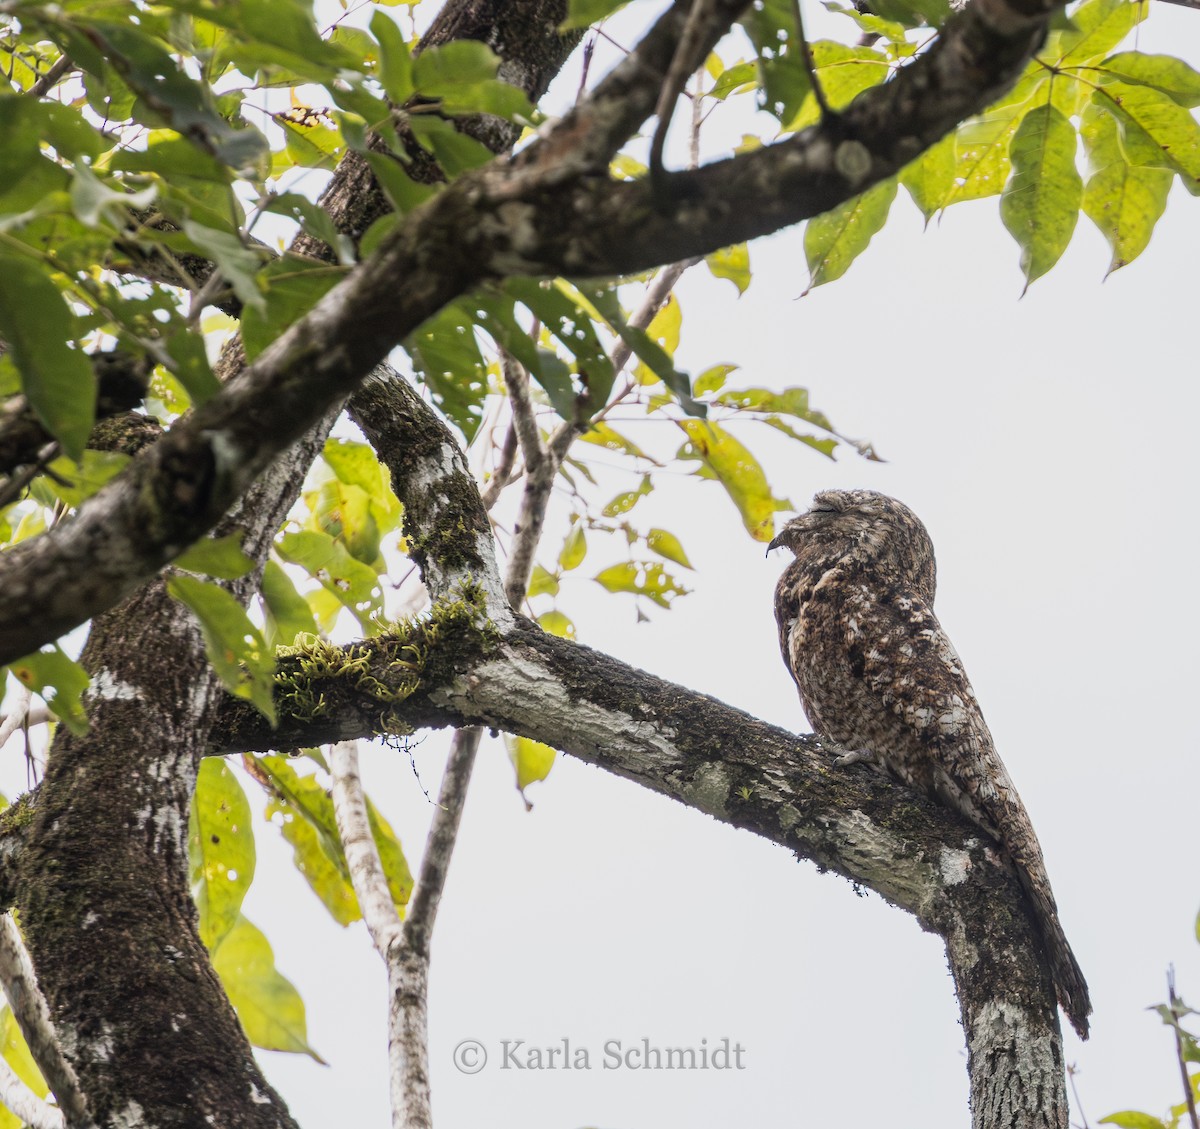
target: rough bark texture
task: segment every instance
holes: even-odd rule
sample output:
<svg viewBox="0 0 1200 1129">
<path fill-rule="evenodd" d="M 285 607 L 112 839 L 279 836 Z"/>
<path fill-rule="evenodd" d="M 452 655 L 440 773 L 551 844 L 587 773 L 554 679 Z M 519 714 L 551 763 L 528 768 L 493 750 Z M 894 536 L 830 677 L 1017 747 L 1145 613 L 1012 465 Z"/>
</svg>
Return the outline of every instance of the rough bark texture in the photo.
<svg viewBox="0 0 1200 1129">
<path fill-rule="evenodd" d="M 94 622 L 83 660 L 93 677 L 87 737 L 57 736 L 38 799 L 9 820 L 28 847 L 3 884 L 20 909 L 32 956 L 69 1061 L 79 1077 L 96 1124 L 104 1126 L 293 1126 L 282 1100 L 266 1084 L 199 939 L 188 883 L 186 837 L 189 801 L 220 689 L 191 616 L 155 581 Z M 340 409 L 340 396 L 308 406 L 302 384 L 282 386 L 274 412 L 251 408 L 234 390 L 247 384 L 241 346 L 235 341 L 218 366 L 230 398 L 252 412 L 240 421 L 202 410 L 144 452 L 130 477 L 139 495 L 122 504 L 111 497 L 93 512 L 103 519 L 68 539 L 74 587 L 88 601 L 115 585 L 94 607 L 110 607 L 129 587 L 132 546 L 141 538 L 165 562 L 203 526 L 244 533 L 243 548 L 259 565 Z M 571 48 L 555 31 L 564 13 L 560 0 L 502 4 L 506 26 L 540 18 L 541 34 L 526 45 L 536 59 L 523 69 L 535 99 Z M 353 163 L 335 177 L 325 201 L 337 225 L 347 231 L 379 195 Z M 274 430 L 282 454 L 262 477 L 238 470 L 257 426 Z M 455 30 L 485 36 L 498 7 L 464 0 L 447 6 Z M 0 624 L 0 648 L 14 654 L 32 649 L 18 624 Z M 48 598 L 47 616 L 58 623 L 60 601 L 33 577 L 20 591 Z M 235 595 L 247 601 L 257 582 L 257 572 L 232 586 Z M 279 402 L 317 408 L 291 416 L 278 410 Z M 251 489 L 227 491 L 230 473 Z M 297 373 L 321 358 L 297 356 Z M 387 717 L 388 704 L 376 704 L 375 725 Z M 95 959 L 78 960 L 82 947 Z"/>
<path fill-rule="evenodd" d="M 864 92 L 848 109 L 785 141 L 699 169 L 636 182 L 614 183 L 606 175 L 606 160 L 651 112 L 681 33 L 683 5 L 670 9 L 629 58 L 581 106 L 516 158 L 464 175 L 406 218 L 379 248 L 224 390 L 152 448 L 123 476 L 50 533 L 15 547 L 0 562 L 0 662 L 25 654 L 121 599 L 209 529 L 278 455 L 353 389 L 389 350 L 445 304 L 486 280 L 517 274 L 607 275 L 633 271 L 701 254 L 817 215 L 896 171 L 965 117 L 980 110 L 1010 86 L 1041 41 L 1054 4 L 1037 0 L 979 0 L 950 20 L 935 45 L 887 83 Z M 704 14 L 705 35 L 693 37 L 698 53 L 708 50 L 745 4 L 738 0 L 714 1 Z M 24 615 L 30 605 L 44 610 L 36 619 Z"/>
<path fill-rule="evenodd" d="M 390 730 L 480 724 L 530 737 L 773 841 L 884 896 L 945 940 L 968 1043 L 974 1123 L 978 1129 L 1065 1129 L 1067 1112 L 1061 1038 L 1053 985 L 1030 908 L 1014 871 L 966 821 L 867 767 L 838 769 L 816 739 L 797 737 L 703 695 L 647 674 L 604 654 L 544 633 L 525 619 L 500 639 L 481 629 L 478 618 L 439 613 L 440 630 L 429 663 L 416 682 L 388 679 L 388 664 L 397 642 L 380 640 L 368 674 L 408 694 L 391 709 Z M 308 682 L 301 697 L 324 698 L 329 707 L 319 718 L 285 716 L 297 686 L 296 671 L 289 666 L 279 731 L 273 732 L 244 705 L 230 705 L 215 728 L 213 752 L 285 748 L 295 744 L 353 739 L 376 733 L 368 720 L 378 714 L 379 692 L 361 693 L 335 672 Z"/>
<path fill-rule="evenodd" d="M 684 258 L 812 216 L 883 178 L 1005 89 L 1040 41 L 1052 5 L 1038 0 L 975 0 L 926 55 L 822 125 L 761 151 L 645 184 L 612 184 L 603 174 L 608 157 L 652 112 L 691 5 L 669 9 L 633 57 L 525 154 L 460 178 L 408 217 L 348 279 L 247 368 L 236 345 L 223 358 L 224 391 L 142 454 L 128 473 L 51 533 L 16 547 L 0 560 L 0 662 L 24 654 L 101 610 L 84 658 L 94 677 L 87 737 L 59 736 L 39 796 L 2 821 L 0 896 L 17 905 L 53 1017 L 98 1125 L 292 1125 L 288 1112 L 263 1080 L 200 943 L 187 886 L 185 822 L 199 757 L 207 752 L 286 747 L 435 725 L 479 723 L 528 735 L 776 842 L 878 891 L 945 938 L 968 1037 L 975 1126 L 1065 1126 L 1061 1041 L 1050 979 L 1015 876 L 958 819 L 865 769 L 833 770 L 817 745 L 514 619 L 503 598 L 486 524 L 457 448 L 411 391 L 384 378 L 356 395 L 355 413 L 394 474 L 436 603 L 430 616 L 352 651 L 370 660 L 367 677 L 348 649 L 319 646 L 285 656 L 279 673 L 280 728 L 272 734 L 249 709 L 222 699 L 191 620 L 148 577 L 218 522 L 244 530 L 249 554 L 260 562 L 342 401 L 393 346 L 438 308 L 480 282 L 514 273 L 611 274 Z M 441 15 L 430 36 L 482 38 L 505 56 L 505 74 L 537 96 L 570 47 L 555 32 L 565 6 L 546 0 L 457 0 Z M 340 230 L 360 234 L 383 208 L 364 161 L 351 155 L 322 200 Z M 737 0 L 711 0 L 688 39 L 704 52 L 744 5 Z M 484 120 L 474 126 L 497 147 L 508 134 Z M 233 586 L 246 599 L 255 577 Z"/>
</svg>

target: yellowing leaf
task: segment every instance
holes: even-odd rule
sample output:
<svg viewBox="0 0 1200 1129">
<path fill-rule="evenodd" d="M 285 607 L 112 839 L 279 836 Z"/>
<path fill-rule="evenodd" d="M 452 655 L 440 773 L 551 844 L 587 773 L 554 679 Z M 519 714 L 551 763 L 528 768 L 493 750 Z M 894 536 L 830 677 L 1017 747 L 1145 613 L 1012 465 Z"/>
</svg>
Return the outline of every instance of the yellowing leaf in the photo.
<svg viewBox="0 0 1200 1129">
<path fill-rule="evenodd" d="M 1090 107 L 1084 116 L 1082 132 L 1092 169 L 1084 190 L 1082 205 L 1084 212 L 1102 232 L 1112 248 L 1110 272 L 1132 261 L 1146 248 L 1156 223 L 1164 211 L 1173 176 L 1168 168 L 1137 166 L 1129 162 L 1120 141 L 1118 125 L 1112 116 Z"/>
<path fill-rule="evenodd" d="M 207 758 L 201 763 L 190 809 L 188 847 L 192 893 L 199 914 L 201 938 L 211 952 L 238 922 L 242 903 L 254 877 L 256 855 L 250 805 L 236 776 L 225 762 L 218 758 Z"/>
<path fill-rule="evenodd" d="M 686 594 L 689 590 L 683 587 L 657 563 L 630 561 L 604 569 L 594 577 L 595 581 L 607 590 L 616 593 L 620 592 L 646 597 L 662 608 L 669 608 L 672 600 L 678 596 Z"/>
<path fill-rule="evenodd" d="M 1137 86 L 1117 82 L 1106 84 L 1102 89 L 1102 95 L 1110 99 L 1113 110 L 1123 121 L 1127 133 L 1131 124 L 1147 136 L 1159 149 L 1168 162 L 1194 187 L 1200 179 L 1200 126 L 1189 111 L 1166 95 L 1147 86 Z"/>
<path fill-rule="evenodd" d="M 563 613 L 555 609 L 545 613 L 537 618 L 538 625 L 548 633 L 563 638 L 572 639 L 576 638 L 576 630 L 573 621 Z"/>
<path fill-rule="evenodd" d="M 706 421 L 685 420 L 676 422 L 688 437 L 691 450 L 683 453 L 701 459 L 704 467 L 720 482 L 738 509 L 746 529 L 755 540 L 769 542 L 774 534 L 773 514 L 781 507 L 773 495 L 760 464 L 747 448 L 729 432 L 716 423 Z"/>
<path fill-rule="evenodd" d="M 1003 223 L 1021 248 L 1021 265 L 1027 285 L 1048 271 L 1060 258 L 1074 231 L 1082 198 L 1082 182 L 1076 167 L 1077 134 L 1073 125 L 1053 105 L 1045 104 L 1028 112 L 1014 135 L 1011 147 L 1013 174 L 1003 193 L 1000 209 Z"/>
<path fill-rule="evenodd" d="M 579 566 L 585 558 L 587 550 L 586 539 L 582 521 L 577 520 L 572 526 L 565 539 L 558 561 L 560 568 L 564 571 L 569 571 Z"/>
<path fill-rule="evenodd" d="M 557 757 L 557 752 L 551 747 L 524 737 L 517 737 L 506 733 L 505 740 L 508 754 L 516 773 L 516 785 L 528 807 L 532 807 L 525 795 L 525 790 L 530 784 L 546 779 Z"/>
<path fill-rule="evenodd" d="M 325 1062 L 307 1042 L 305 1006 L 297 990 L 275 967 L 272 949 L 264 934 L 240 914 L 238 921 L 222 940 L 212 956 L 213 965 L 251 1043 L 259 1048 L 306 1054 L 318 1062 Z"/>
<path fill-rule="evenodd" d="M 951 133 L 927 150 L 900 173 L 899 179 L 927 221 L 949 202 L 955 183 L 955 136 Z"/>
<path fill-rule="evenodd" d="M 530 598 L 541 595 L 557 595 L 559 588 L 559 579 L 540 565 L 534 564 L 527 593 Z"/>
<path fill-rule="evenodd" d="M 748 288 L 751 281 L 750 258 L 747 244 L 739 243 L 711 253 L 705 257 L 705 261 L 713 277 L 727 279 L 734 284 L 740 297 Z"/>
<path fill-rule="evenodd" d="M 652 527 L 647 534 L 646 539 L 647 546 L 651 551 L 664 558 L 689 569 L 693 568 L 678 538 L 667 530 Z"/>
</svg>

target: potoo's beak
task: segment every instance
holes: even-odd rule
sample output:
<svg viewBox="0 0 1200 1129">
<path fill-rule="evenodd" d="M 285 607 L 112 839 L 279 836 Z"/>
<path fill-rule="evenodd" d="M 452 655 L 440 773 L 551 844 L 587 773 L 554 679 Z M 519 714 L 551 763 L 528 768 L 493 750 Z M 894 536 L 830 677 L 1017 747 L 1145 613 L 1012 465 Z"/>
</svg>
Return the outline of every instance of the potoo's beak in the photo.
<svg viewBox="0 0 1200 1129">
<path fill-rule="evenodd" d="M 770 553 L 783 545 L 783 533 L 781 532 L 768 544 L 765 555 L 769 556 Z"/>
</svg>

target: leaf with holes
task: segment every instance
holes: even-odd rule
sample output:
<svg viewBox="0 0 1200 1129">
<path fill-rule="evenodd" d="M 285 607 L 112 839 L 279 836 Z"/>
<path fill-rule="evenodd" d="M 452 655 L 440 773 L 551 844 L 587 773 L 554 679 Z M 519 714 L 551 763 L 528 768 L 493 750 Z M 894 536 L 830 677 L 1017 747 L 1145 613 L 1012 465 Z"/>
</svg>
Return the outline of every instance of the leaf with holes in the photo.
<svg viewBox="0 0 1200 1129">
<path fill-rule="evenodd" d="M 199 916 L 201 938 L 211 953 L 237 923 L 245 895 L 253 880 L 256 860 L 255 843 L 249 802 L 235 774 L 225 762 L 217 758 L 206 758 L 201 762 L 189 814 L 188 852 L 192 893 Z"/>
</svg>

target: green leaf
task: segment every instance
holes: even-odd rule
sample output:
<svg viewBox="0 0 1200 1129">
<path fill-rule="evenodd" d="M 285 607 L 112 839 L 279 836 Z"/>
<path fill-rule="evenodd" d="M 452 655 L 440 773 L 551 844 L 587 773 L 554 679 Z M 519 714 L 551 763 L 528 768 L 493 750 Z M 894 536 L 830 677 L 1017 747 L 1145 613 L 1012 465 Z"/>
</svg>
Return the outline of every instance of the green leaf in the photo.
<svg viewBox="0 0 1200 1129">
<path fill-rule="evenodd" d="M 1190 108 L 1200 106 L 1200 74 L 1181 59 L 1171 56 L 1143 53 L 1134 51 L 1115 54 L 1104 61 L 1101 68 L 1105 74 L 1128 84 L 1149 86 L 1159 91 L 1181 105 Z"/>
<path fill-rule="evenodd" d="M 468 444 L 473 438 L 483 418 L 483 403 L 487 395 L 487 366 L 483 360 L 475 333 L 475 324 L 467 308 L 462 303 L 451 303 L 416 330 L 406 343 L 415 367 L 421 372 L 438 406 L 460 429 Z"/>
<path fill-rule="evenodd" d="M 1023 81 L 1003 100 L 981 116 L 962 125 L 954 134 L 955 162 L 953 185 L 946 200 L 945 205 L 1001 194 L 1008 178 L 1010 167 L 1009 152 L 1012 139 L 1020 125 L 1036 86 Z"/>
<path fill-rule="evenodd" d="M 261 594 L 267 612 L 270 643 L 276 646 L 291 646 L 300 633 L 318 634 L 317 625 L 307 601 L 300 595 L 287 572 L 272 559 L 268 559 L 265 566 L 261 586 Z"/>
<path fill-rule="evenodd" d="M 1110 273 L 1135 259 L 1147 246 L 1155 225 L 1164 211 L 1173 176 L 1169 169 L 1133 165 L 1128 161 L 1120 139 L 1118 125 L 1112 116 L 1096 109 L 1093 103 L 1085 112 L 1081 130 L 1092 171 L 1085 186 L 1082 202 L 1083 210 L 1102 232 L 1112 248 Z"/>
<path fill-rule="evenodd" d="M 242 530 L 221 538 L 206 537 L 196 542 L 175 560 L 175 565 L 186 570 L 221 579 L 235 579 L 245 575 L 254 567 L 254 563 L 240 550 L 244 532 Z"/>
<path fill-rule="evenodd" d="M 628 0 L 569 0 L 567 17 L 559 27 L 559 31 L 564 33 L 573 29 L 586 28 L 606 18 L 625 4 Z"/>
<path fill-rule="evenodd" d="M 575 373 L 586 400 L 587 414 L 594 413 L 606 404 L 615 378 L 611 359 L 600 341 L 590 317 L 562 288 L 553 285 L 545 286 L 537 280 L 526 278 L 512 278 L 505 283 L 506 291 L 528 308 L 576 360 Z M 532 374 L 554 399 L 554 391 L 543 382 L 543 374 L 531 370 Z M 576 418 L 573 411 L 563 417 L 567 419 Z"/>
<path fill-rule="evenodd" d="M 1000 210 L 1003 223 L 1021 248 L 1021 266 L 1028 285 L 1054 266 L 1068 245 L 1076 224 L 1082 199 L 1082 181 L 1076 166 L 1077 137 L 1075 128 L 1054 106 L 1047 104 L 1033 109 L 1025 116 L 1012 141 L 1011 154 L 1013 173 L 1002 195 Z"/>
<path fill-rule="evenodd" d="M 68 346 L 79 334 L 78 323 L 47 274 L 31 260 L 21 255 L 0 252 L 0 337 L 7 342 L 13 360 L 21 374 L 23 389 L 36 416 L 72 459 L 80 460 L 94 421 L 96 398 L 96 383 L 90 363 L 81 350 Z"/>
<path fill-rule="evenodd" d="M 265 318 L 268 310 L 266 299 L 255 277 L 262 263 L 261 253 L 246 246 L 237 236 L 185 219 L 181 225 L 189 238 L 205 256 L 215 260 L 223 275 L 245 306 Z"/>
<path fill-rule="evenodd" d="M 379 11 L 372 16 L 370 25 L 371 32 L 379 43 L 380 51 L 379 77 L 390 100 L 398 106 L 404 105 L 414 92 L 413 58 L 409 46 L 396 22 Z"/>
<path fill-rule="evenodd" d="M 956 161 L 955 156 L 955 136 L 951 133 L 927 150 L 900 173 L 899 179 L 927 221 L 948 203 L 953 192 Z"/>
<path fill-rule="evenodd" d="M 726 391 L 716 397 L 716 402 L 739 412 L 778 413 L 789 415 L 828 430 L 832 430 L 832 424 L 825 414 L 810 407 L 809 391 L 801 387 L 790 387 L 778 392 L 765 388 L 753 387 Z"/>
<path fill-rule="evenodd" d="M 210 757 L 202 760 L 190 809 L 188 845 L 192 894 L 199 914 L 201 938 L 211 953 L 238 921 L 244 897 L 253 880 L 256 857 L 250 805 L 236 775 L 222 759 Z"/>
<path fill-rule="evenodd" d="M 857 257 L 866 249 L 874 235 L 883 227 L 897 192 L 897 179 L 892 177 L 830 211 L 809 221 L 804 232 L 805 251 L 810 273 L 810 284 L 805 292 L 842 276 Z"/>
<path fill-rule="evenodd" d="M 213 104 L 210 91 L 184 73 L 163 44 L 131 23 L 96 20 L 87 28 L 87 35 L 122 79 L 139 96 L 134 112 L 150 125 L 168 124 L 181 135 L 235 169 L 250 170 L 267 154 L 266 140 L 258 130 L 245 125 L 236 128 L 224 119 Z M 71 50 L 79 63 L 103 80 L 105 73 Z M 241 8 L 257 8 L 262 4 L 234 6 Z"/>
<path fill-rule="evenodd" d="M 669 608 L 673 599 L 688 592 L 660 564 L 631 561 L 611 566 L 601 571 L 593 579 L 611 593 L 622 592 L 645 597 L 662 608 Z"/>
<path fill-rule="evenodd" d="M 727 99 L 731 94 L 755 86 L 758 78 L 758 65 L 753 62 L 739 62 L 724 69 L 710 89 L 705 92 L 705 96 L 720 101 Z"/>
<path fill-rule="evenodd" d="M 747 244 L 741 243 L 721 249 L 706 256 L 705 261 L 713 277 L 727 279 L 734 284 L 740 297 L 748 288 L 751 281 L 750 258 Z"/>
<path fill-rule="evenodd" d="M 668 531 L 658 528 L 651 528 L 647 534 L 646 539 L 646 545 L 655 554 L 689 569 L 693 568 L 678 538 Z"/>
<path fill-rule="evenodd" d="M 158 193 L 157 185 L 151 184 L 139 192 L 131 193 L 112 188 L 102 181 L 85 165 L 80 164 L 75 167 L 70 193 L 73 211 L 78 219 L 88 227 L 97 227 L 104 218 L 116 226 L 124 226 L 128 221 L 128 209 L 133 208 L 143 209 L 149 206 Z"/>
<path fill-rule="evenodd" d="M 1200 127 L 1190 112 L 1163 93 L 1150 87 L 1114 82 L 1104 85 L 1096 98 L 1098 102 L 1107 96 L 1109 109 L 1123 124 L 1126 137 L 1133 131 L 1139 131 L 1160 150 L 1163 158 L 1194 186 L 1200 179 Z"/>
<path fill-rule="evenodd" d="M 365 631 L 373 630 L 372 615 L 382 610 L 383 604 L 378 575 L 374 569 L 353 557 L 346 546 L 325 532 L 313 530 L 285 533 L 276 543 L 276 551 L 285 561 L 302 566 L 346 607 L 352 611 Z"/>
<path fill-rule="evenodd" d="M 73 509 L 97 492 L 130 462 L 129 456 L 116 452 L 89 450 L 84 451 L 81 461 L 76 462 L 64 456 L 50 462 L 47 467 L 50 475 L 39 477 L 31 484 L 30 493 L 45 505 L 53 505 L 56 500 Z"/>
<path fill-rule="evenodd" d="M 270 194 L 263 209 L 270 213 L 289 217 L 300 225 L 302 230 L 325 243 L 337 253 L 339 263 L 344 267 L 353 266 L 356 257 L 352 240 L 337 230 L 328 212 L 300 193 Z M 289 268 L 295 272 L 298 267 L 309 264 L 294 259 Z"/>
<path fill-rule="evenodd" d="M 89 684 L 88 675 L 78 663 L 68 657 L 58 645 L 54 645 L 15 661 L 7 667 L 21 683 L 44 699 L 50 708 L 75 735 L 87 732 L 88 724 L 81 697 Z"/>
<path fill-rule="evenodd" d="M 1061 34 L 1060 47 L 1063 53 L 1058 60 L 1059 66 L 1068 67 L 1089 63 L 1104 56 L 1122 41 L 1145 16 L 1147 5 L 1126 0 L 1087 0 L 1073 11 L 1070 16 L 1072 27 Z"/>
<path fill-rule="evenodd" d="M 216 585 L 185 574 L 170 577 L 167 582 L 168 592 L 191 609 L 201 627 L 209 661 L 227 689 L 236 696 L 248 700 L 274 725 L 275 711 L 273 699 L 274 657 L 268 649 L 260 631 L 250 620 L 241 604 L 228 592 Z"/>
<path fill-rule="evenodd" d="M 529 785 L 546 779 L 556 759 L 557 752 L 551 747 L 526 738 L 505 734 L 505 744 L 516 773 L 516 785 L 525 800 L 528 809 L 531 805 L 525 795 L 525 790 Z"/>
<path fill-rule="evenodd" d="M 738 509 L 745 527 L 751 537 L 760 542 L 769 542 L 774 535 L 774 514 L 783 506 L 772 494 L 761 465 L 743 444 L 717 423 L 686 420 L 676 422 L 690 440 L 680 457 L 700 459 L 705 467 L 721 484 Z"/>
<path fill-rule="evenodd" d="M 240 914 L 236 923 L 225 935 L 212 955 L 212 963 L 251 1043 L 264 1049 L 307 1054 L 320 1064 L 325 1062 L 307 1042 L 306 1017 L 303 1001 L 293 984 L 277 971 L 271 947 L 264 934 Z"/>
</svg>

